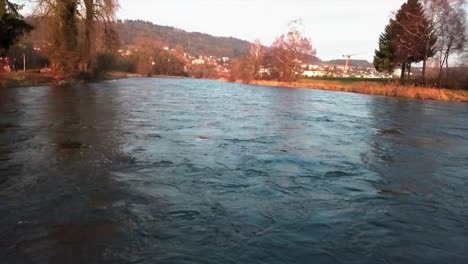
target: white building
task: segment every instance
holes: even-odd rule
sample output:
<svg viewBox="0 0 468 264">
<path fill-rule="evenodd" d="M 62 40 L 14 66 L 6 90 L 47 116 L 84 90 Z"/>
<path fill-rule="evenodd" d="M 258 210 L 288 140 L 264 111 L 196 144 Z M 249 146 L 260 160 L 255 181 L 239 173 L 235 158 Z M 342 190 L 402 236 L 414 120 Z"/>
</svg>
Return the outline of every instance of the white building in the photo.
<svg viewBox="0 0 468 264">
<path fill-rule="evenodd" d="M 302 75 L 306 77 L 321 77 L 326 75 L 326 72 L 319 70 L 306 70 L 308 71 L 304 71 Z"/>
<path fill-rule="evenodd" d="M 268 76 L 270 73 L 270 69 L 265 67 L 260 67 L 259 72 L 260 75 L 263 76 Z"/>
<path fill-rule="evenodd" d="M 205 64 L 205 60 L 203 59 L 196 59 L 192 61 L 192 64 L 197 65 L 201 65 Z"/>
</svg>

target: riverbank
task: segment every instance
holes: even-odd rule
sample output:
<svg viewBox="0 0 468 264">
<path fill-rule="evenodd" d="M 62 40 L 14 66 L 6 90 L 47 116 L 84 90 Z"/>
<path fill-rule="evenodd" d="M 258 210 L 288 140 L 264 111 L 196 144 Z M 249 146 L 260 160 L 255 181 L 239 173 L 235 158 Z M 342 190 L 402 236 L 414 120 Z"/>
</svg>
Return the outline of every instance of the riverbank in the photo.
<svg viewBox="0 0 468 264">
<path fill-rule="evenodd" d="M 125 79 L 129 78 L 142 77 L 142 75 L 134 73 L 122 72 L 112 71 L 104 74 L 103 79 L 106 80 L 110 80 Z"/>
<path fill-rule="evenodd" d="M 26 87 L 35 86 L 52 85 L 57 83 L 61 80 L 57 80 L 54 76 L 47 74 L 43 74 L 29 71 L 27 72 L 4 73 L 0 73 L 0 88 L 7 88 Z"/>
<path fill-rule="evenodd" d="M 433 100 L 445 101 L 468 102 L 468 91 L 462 90 L 456 90 L 420 87 L 409 85 L 402 85 L 391 83 L 365 82 L 350 82 L 327 80 L 302 80 L 294 82 L 282 82 L 274 81 L 256 80 L 249 83 L 253 85 L 263 86 L 284 87 L 291 88 L 314 89 L 333 91 L 349 92 L 373 95 L 378 95 L 394 97 L 401 97 L 414 99 Z"/>
<path fill-rule="evenodd" d="M 26 72 L 4 73 L 0 73 L 0 88 L 13 88 L 26 87 L 37 86 L 58 85 L 69 84 L 74 83 L 81 82 L 81 80 L 75 79 L 67 79 L 59 78 L 51 74 L 45 73 L 40 73 L 37 71 L 28 71 Z M 108 72 L 103 74 L 97 81 L 102 80 L 112 80 L 129 78 L 136 77 L 141 77 L 141 75 L 123 72 L 116 72 Z"/>
<path fill-rule="evenodd" d="M 367 81 L 362 82 L 339 80 L 317 80 L 306 79 L 294 82 L 284 82 L 261 80 L 250 81 L 250 85 L 292 88 L 305 89 L 312 89 L 347 92 L 394 97 L 401 97 L 415 99 L 447 101 L 468 102 L 468 91 L 462 90 L 443 89 L 420 87 L 409 85 L 401 85 L 393 83 L 387 83 Z M 0 88 L 9 88 L 67 84 L 79 82 L 81 80 L 69 79 L 62 79 L 49 74 L 43 74 L 36 71 L 28 71 L 30 72 L 6 73 L 0 73 Z M 99 80 L 112 80 L 139 77 L 142 75 L 124 72 L 114 72 L 106 72 Z M 160 78 L 174 78 L 176 77 L 158 76 Z M 224 79 L 219 79 L 219 81 L 228 82 Z M 177 77 L 180 78 L 189 78 L 187 77 Z"/>
</svg>

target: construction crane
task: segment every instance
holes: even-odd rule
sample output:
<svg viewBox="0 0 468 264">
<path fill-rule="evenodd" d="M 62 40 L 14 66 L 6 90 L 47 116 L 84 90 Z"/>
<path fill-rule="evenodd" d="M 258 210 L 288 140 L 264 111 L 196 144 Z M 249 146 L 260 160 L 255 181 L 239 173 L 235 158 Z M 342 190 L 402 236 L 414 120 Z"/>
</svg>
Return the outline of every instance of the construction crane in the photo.
<svg viewBox="0 0 468 264">
<path fill-rule="evenodd" d="M 350 59 L 354 56 L 358 55 L 360 54 L 351 54 L 347 55 L 342 55 L 343 59 L 344 57 L 346 61 L 345 68 L 345 72 L 347 73 L 349 69 L 349 63 Z"/>
</svg>

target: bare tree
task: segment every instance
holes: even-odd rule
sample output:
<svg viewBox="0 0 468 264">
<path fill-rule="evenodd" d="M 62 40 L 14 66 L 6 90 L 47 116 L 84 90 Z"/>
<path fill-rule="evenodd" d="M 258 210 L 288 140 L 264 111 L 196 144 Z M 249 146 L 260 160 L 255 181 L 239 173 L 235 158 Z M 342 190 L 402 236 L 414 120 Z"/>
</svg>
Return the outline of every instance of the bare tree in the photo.
<svg viewBox="0 0 468 264">
<path fill-rule="evenodd" d="M 464 0 L 447 0 L 442 3 L 439 11 L 441 15 L 441 20 L 438 29 L 438 41 L 436 46 L 439 56 L 439 84 L 442 78 L 444 64 L 446 68 L 446 74 L 448 74 L 449 62 L 449 57 L 453 54 L 458 53 L 463 51 L 466 44 L 467 37 L 466 34 L 466 12 L 464 8 L 466 1 Z"/>
<path fill-rule="evenodd" d="M 422 4 L 424 8 L 425 14 L 429 23 L 430 34 L 430 38 L 426 39 L 426 48 L 425 57 L 423 61 L 423 67 L 422 71 L 423 81 L 425 81 L 427 64 L 427 60 L 431 57 L 434 56 L 436 51 L 435 48 L 431 51 L 432 41 L 434 38 L 436 43 L 437 41 L 438 35 L 437 31 L 440 24 L 442 20 L 442 17 L 439 11 L 441 4 L 447 0 L 422 0 Z M 429 53 L 435 53 L 431 56 L 428 56 Z"/>
<path fill-rule="evenodd" d="M 289 23 L 289 32 L 278 37 L 272 45 L 271 51 L 274 59 L 274 66 L 275 70 L 278 74 L 279 80 L 286 81 L 292 81 L 296 79 L 299 72 L 302 61 L 307 55 L 315 55 L 315 51 L 312 47 L 310 39 L 304 36 L 302 29 L 302 20 L 294 20 Z"/>
<path fill-rule="evenodd" d="M 252 72 L 252 75 L 254 79 L 260 79 L 260 74 L 259 72 L 264 60 L 265 54 L 266 53 L 265 48 L 258 39 L 251 45 L 248 57 L 249 67 Z"/>
<path fill-rule="evenodd" d="M 446 67 L 446 73 L 448 73 L 448 67 L 449 59 L 451 55 L 463 52 L 466 47 L 467 36 L 466 23 L 466 10 L 467 0 L 423 0 L 427 17 L 431 22 L 433 33 L 437 37 L 437 42 L 435 47 L 437 54 L 437 58 L 439 62 L 439 74 L 438 79 L 440 85 L 443 75 L 443 68 Z"/>
<path fill-rule="evenodd" d="M 51 24 L 52 40 L 52 47 L 54 50 L 50 55 L 52 66 L 55 72 L 62 73 L 72 72 L 77 70 L 88 72 L 93 68 L 95 58 L 97 31 L 98 25 L 104 25 L 105 29 L 104 32 L 112 36 L 113 31 L 107 28 L 110 23 L 115 19 L 115 13 L 118 8 L 118 4 L 117 0 L 37 0 L 36 13 Z M 80 22 L 83 22 L 83 41 L 80 42 Z M 106 38 L 107 34 L 99 37 Z"/>
<path fill-rule="evenodd" d="M 154 67 L 158 67 L 158 65 L 155 65 L 155 58 L 154 58 L 156 50 L 162 50 L 164 45 L 162 42 L 153 39 L 148 37 L 140 37 L 135 40 L 135 44 L 137 48 L 136 56 L 135 61 L 136 59 L 136 68 L 137 72 L 142 74 L 151 75 Z"/>
<path fill-rule="evenodd" d="M 95 57 L 97 46 L 94 40 L 96 40 L 96 31 L 97 24 L 104 26 L 104 32 L 100 37 L 105 39 L 113 37 L 113 31 L 109 24 L 115 20 L 115 14 L 118 8 L 118 4 L 116 0 L 83 0 L 82 5 L 85 9 L 81 12 L 85 14 L 83 18 L 85 23 L 84 30 L 85 39 L 82 51 L 81 57 L 80 70 L 86 72 L 94 68 L 96 55 Z"/>
</svg>

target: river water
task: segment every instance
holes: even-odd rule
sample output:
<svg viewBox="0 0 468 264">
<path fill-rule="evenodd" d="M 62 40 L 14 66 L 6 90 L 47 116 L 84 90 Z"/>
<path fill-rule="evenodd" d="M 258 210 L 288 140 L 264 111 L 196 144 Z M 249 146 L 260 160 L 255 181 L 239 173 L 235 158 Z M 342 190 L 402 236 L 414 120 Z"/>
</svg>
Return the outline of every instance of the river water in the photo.
<svg viewBox="0 0 468 264">
<path fill-rule="evenodd" d="M 260 87 L 200 80 L 138 78 L 71 87 L 42 87 L 0 90 L 0 263 L 468 263 L 468 104 L 413 100 L 311 90 Z"/>
</svg>

